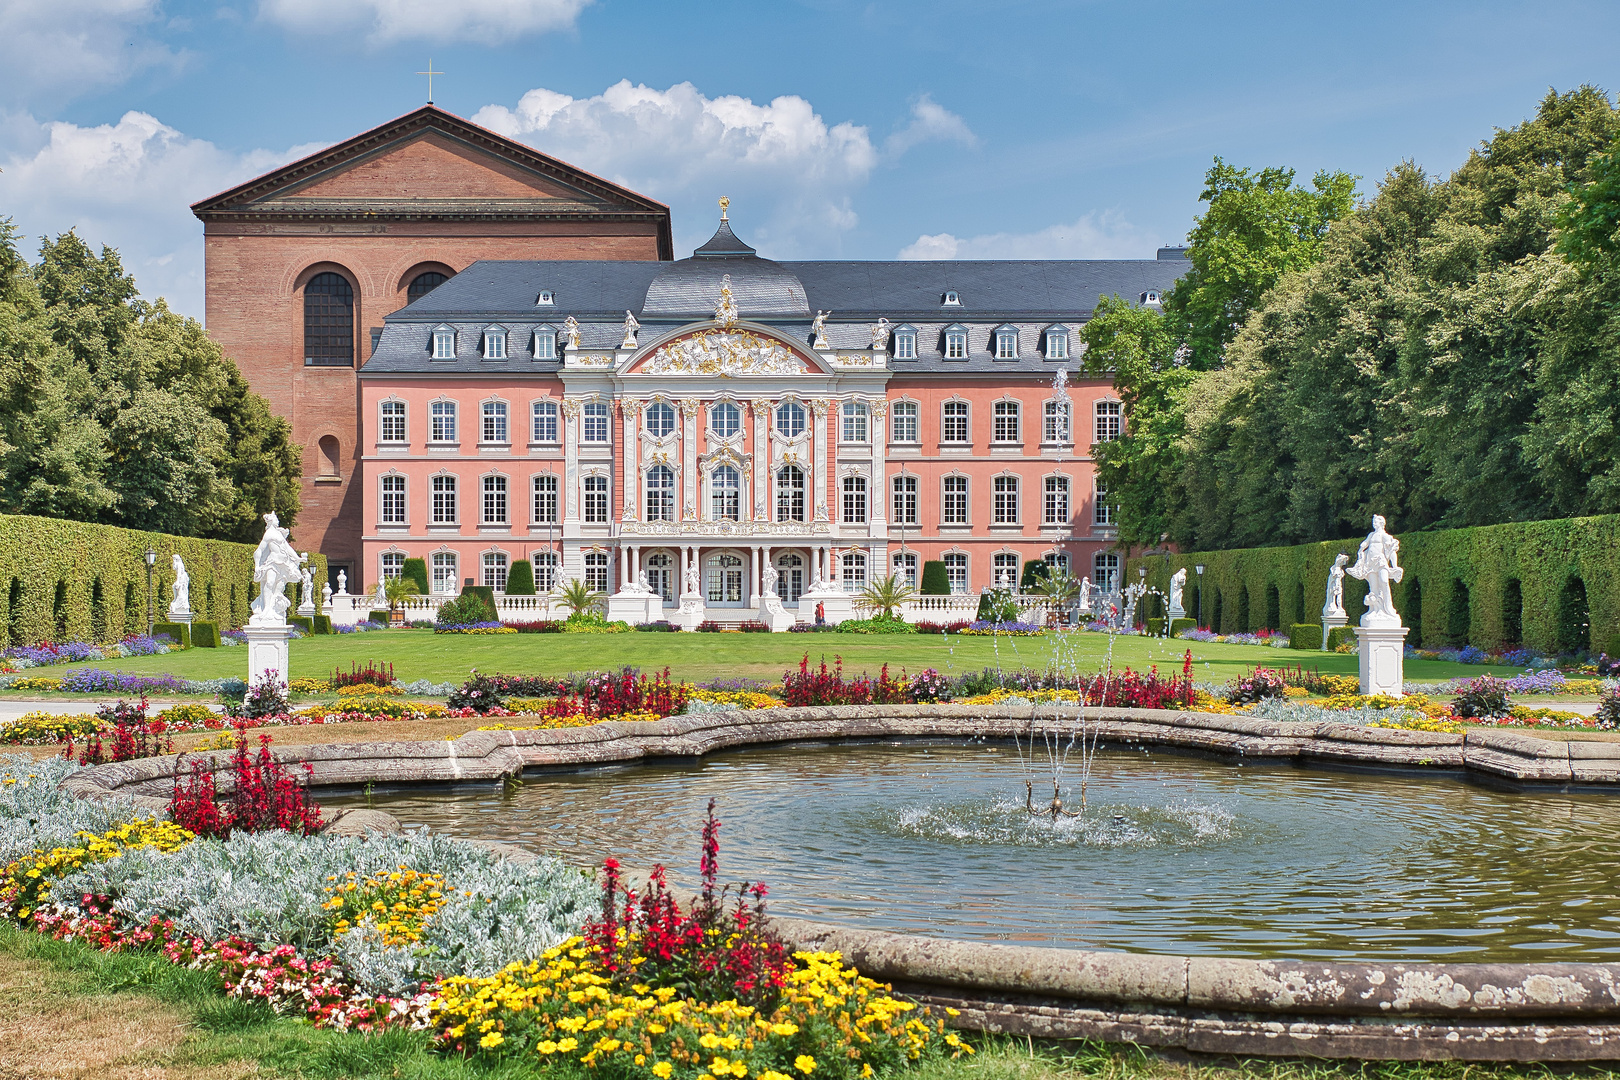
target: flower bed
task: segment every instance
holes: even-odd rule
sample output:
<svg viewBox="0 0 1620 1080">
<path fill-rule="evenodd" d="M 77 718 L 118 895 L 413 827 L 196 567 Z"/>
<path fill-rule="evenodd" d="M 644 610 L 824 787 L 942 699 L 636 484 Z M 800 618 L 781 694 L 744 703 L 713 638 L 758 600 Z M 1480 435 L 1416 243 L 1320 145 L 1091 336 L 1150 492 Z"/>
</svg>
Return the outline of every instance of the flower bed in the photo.
<svg viewBox="0 0 1620 1080">
<path fill-rule="evenodd" d="M 44 643 L 33 646 L 17 646 L 5 649 L 0 655 L 14 670 L 32 667 L 141 656 L 167 654 L 177 645 L 169 636 L 132 635 L 115 644 L 97 645 L 82 642 Z"/>
<path fill-rule="evenodd" d="M 975 620 L 959 633 L 968 636 L 1042 636 L 1045 632 L 1044 627 L 1033 623 L 1011 621 L 1001 622 L 992 622 L 984 620 Z"/>
</svg>

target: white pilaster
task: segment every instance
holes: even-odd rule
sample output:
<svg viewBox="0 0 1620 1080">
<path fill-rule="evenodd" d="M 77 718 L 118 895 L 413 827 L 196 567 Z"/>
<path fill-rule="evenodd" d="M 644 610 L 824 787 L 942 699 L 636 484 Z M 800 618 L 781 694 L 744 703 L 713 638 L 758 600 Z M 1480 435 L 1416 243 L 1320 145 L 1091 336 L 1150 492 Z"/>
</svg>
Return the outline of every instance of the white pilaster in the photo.
<svg viewBox="0 0 1620 1080">
<path fill-rule="evenodd" d="M 810 481 L 814 491 L 814 505 L 813 520 L 817 522 L 829 521 L 827 501 L 828 456 L 827 435 L 827 418 L 829 410 L 829 401 L 818 399 L 810 403 L 814 424 L 813 433 L 812 464 Z"/>
<path fill-rule="evenodd" d="M 620 403 L 623 419 L 623 508 L 621 517 L 622 521 L 636 521 L 638 517 L 639 459 L 638 418 L 642 403 L 634 399 L 622 399 Z"/>
<path fill-rule="evenodd" d="M 565 398 L 561 404 L 564 421 L 563 523 L 576 525 L 575 536 L 580 517 L 579 496 L 580 473 L 579 468 L 579 422 L 582 406 L 578 399 Z"/>
<path fill-rule="evenodd" d="M 770 502 L 771 496 L 770 470 L 771 462 L 770 429 L 771 401 L 764 399 L 753 399 L 752 404 L 752 450 L 754 461 L 754 510 L 753 517 L 755 521 L 769 521 L 771 514 Z"/>
<path fill-rule="evenodd" d="M 698 418 L 701 413 L 701 402 L 695 399 L 683 399 L 680 403 L 683 425 L 683 480 L 682 484 L 683 502 L 679 520 L 692 521 L 697 520 L 697 448 Z"/>
</svg>

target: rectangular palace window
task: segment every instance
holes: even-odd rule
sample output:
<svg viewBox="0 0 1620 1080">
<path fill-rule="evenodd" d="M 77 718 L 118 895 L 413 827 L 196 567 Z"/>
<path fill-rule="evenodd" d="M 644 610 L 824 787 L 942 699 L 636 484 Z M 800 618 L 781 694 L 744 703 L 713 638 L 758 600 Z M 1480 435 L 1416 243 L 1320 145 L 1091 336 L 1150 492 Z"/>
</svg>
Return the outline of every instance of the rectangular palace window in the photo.
<svg viewBox="0 0 1620 1080">
<path fill-rule="evenodd" d="M 398 401 L 382 402 L 381 411 L 381 441 L 394 443 L 406 441 L 405 403 Z"/>
<path fill-rule="evenodd" d="M 993 521 L 997 524 L 1017 524 L 1019 520 L 1018 493 L 1018 478 L 1011 476 L 999 476 L 994 478 L 993 497 Z"/>
<path fill-rule="evenodd" d="M 508 488 L 506 476 L 492 475 L 483 477 L 482 485 L 483 505 L 483 524 L 508 524 Z"/>
<path fill-rule="evenodd" d="M 456 477 L 452 475 L 439 475 L 433 477 L 431 482 L 432 502 L 432 522 L 436 524 L 452 524 L 457 522 L 456 489 Z"/>
<path fill-rule="evenodd" d="M 387 475 L 382 478 L 381 487 L 381 522 L 385 524 L 406 524 L 406 477 L 399 475 Z"/>
<path fill-rule="evenodd" d="M 967 524 L 969 520 L 968 513 L 968 478 L 960 476 L 944 477 L 943 487 L 942 524 Z"/>
</svg>

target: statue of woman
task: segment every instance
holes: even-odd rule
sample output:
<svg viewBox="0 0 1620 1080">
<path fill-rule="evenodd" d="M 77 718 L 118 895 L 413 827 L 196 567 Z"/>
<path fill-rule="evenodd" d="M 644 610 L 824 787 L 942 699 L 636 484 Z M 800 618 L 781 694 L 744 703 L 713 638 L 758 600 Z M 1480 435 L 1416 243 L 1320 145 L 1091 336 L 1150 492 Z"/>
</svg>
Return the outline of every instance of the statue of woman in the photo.
<svg viewBox="0 0 1620 1080">
<path fill-rule="evenodd" d="M 1325 603 L 1321 613 L 1325 619 L 1338 618 L 1347 618 L 1343 603 L 1343 579 L 1345 575 L 1345 568 L 1350 556 L 1342 553 L 1337 556 L 1328 576 Z"/>
<path fill-rule="evenodd" d="M 189 595 L 189 577 L 180 555 L 177 553 L 172 556 L 172 566 L 175 576 L 169 613 L 173 615 L 190 614 Z"/>
<path fill-rule="evenodd" d="M 1187 574 L 1186 567 L 1178 569 L 1176 573 L 1170 578 L 1170 593 L 1168 606 L 1171 611 L 1184 611 L 1183 598 Z"/>
<path fill-rule="evenodd" d="M 252 580 L 261 585 L 259 594 L 252 602 L 249 626 L 279 628 L 286 626 L 286 614 L 289 602 L 285 594 L 285 586 L 301 579 L 302 571 L 300 556 L 290 544 L 287 530 L 279 526 L 279 519 L 273 511 L 264 515 L 266 526 L 265 533 L 255 552 L 255 567 Z"/>
<path fill-rule="evenodd" d="M 1394 608 L 1390 586 L 1403 580 L 1404 571 L 1398 564 L 1399 541 L 1385 530 L 1385 518 L 1380 515 L 1373 515 L 1373 531 L 1362 541 L 1354 564 L 1347 568 L 1347 574 L 1368 583 L 1367 610 L 1359 622 L 1365 627 L 1400 627 L 1400 617 Z"/>
</svg>

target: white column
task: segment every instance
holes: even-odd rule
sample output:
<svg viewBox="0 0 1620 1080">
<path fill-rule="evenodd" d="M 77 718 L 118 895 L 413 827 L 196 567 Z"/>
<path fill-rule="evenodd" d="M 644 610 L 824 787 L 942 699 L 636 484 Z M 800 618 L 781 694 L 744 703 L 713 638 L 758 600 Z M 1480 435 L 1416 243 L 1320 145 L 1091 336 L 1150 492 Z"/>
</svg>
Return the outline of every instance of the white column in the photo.
<svg viewBox="0 0 1620 1080">
<path fill-rule="evenodd" d="M 827 462 L 827 416 L 829 409 L 829 401 L 818 399 L 810 403 L 814 422 L 812 458 L 813 466 L 809 470 L 814 489 L 813 520 L 818 522 L 829 521 L 826 492 L 828 471 Z"/>
<path fill-rule="evenodd" d="M 869 416 L 868 432 L 872 446 L 871 469 L 875 489 L 873 496 L 874 500 L 870 517 L 872 536 L 882 538 L 886 537 L 890 495 L 887 484 L 886 465 L 886 440 L 879 434 L 886 429 L 887 402 L 883 399 L 868 400 Z"/>
<path fill-rule="evenodd" d="M 752 404 L 752 450 L 754 461 L 753 519 L 757 521 L 769 521 L 771 516 L 770 451 L 770 417 L 772 403 L 765 399 L 753 399 Z"/>
<path fill-rule="evenodd" d="M 697 519 L 697 440 L 698 418 L 701 412 L 701 402 L 695 399 L 684 399 L 679 403 L 683 421 L 684 466 L 683 471 L 683 503 L 679 520 L 690 521 Z"/>
<path fill-rule="evenodd" d="M 637 436 L 639 413 L 642 403 L 634 399 L 623 399 L 619 402 L 623 417 L 623 500 L 622 521 L 635 521 L 638 517 L 639 466 L 639 440 Z"/>
<path fill-rule="evenodd" d="M 577 524 L 579 520 L 579 421 L 582 405 L 578 399 L 564 399 L 561 405 L 565 423 L 564 434 L 565 466 L 562 480 L 564 487 L 564 521 Z"/>
<path fill-rule="evenodd" d="M 759 577 L 759 547 L 751 546 L 749 550 L 749 606 L 758 608 L 760 602 Z"/>
</svg>

